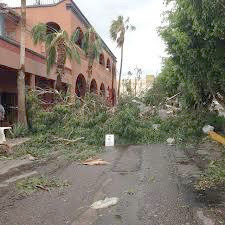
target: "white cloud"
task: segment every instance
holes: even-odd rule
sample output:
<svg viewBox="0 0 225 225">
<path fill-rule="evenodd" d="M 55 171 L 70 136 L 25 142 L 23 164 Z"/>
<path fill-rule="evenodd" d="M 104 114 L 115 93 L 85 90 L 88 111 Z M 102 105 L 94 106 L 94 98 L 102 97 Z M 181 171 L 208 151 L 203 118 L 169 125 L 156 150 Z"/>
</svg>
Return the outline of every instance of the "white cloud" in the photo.
<svg viewBox="0 0 225 225">
<path fill-rule="evenodd" d="M 118 69 L 120 65 L 120 50 L 116 48 L 116 45 L 110 40 L 109 33 L 110 22 L 119 15 L 129 16 L 132 24 L 136 26 L 137 31 L 128 33 L 126 37 L 124 59 L 124 66 L 123 73 L 125 74 L 136 66 L 141 67 L 145 74 L 156 74 L 160 71 L 161 65 L 161 58 L 165 56 L 164 45 L 157 33 L 157 27 L 160 26 L 162 20 L 161 15 L 164 9 L 163 0 L 91 0 L 73 0 L 92 24 L 107 44 L 117 57 L 118 61 Z M 13 5 L 20 0 L 1 0 L 5 2 L 13 2 Z M 35 0 L 27 0 L 31 2 Z"/>
</svg>

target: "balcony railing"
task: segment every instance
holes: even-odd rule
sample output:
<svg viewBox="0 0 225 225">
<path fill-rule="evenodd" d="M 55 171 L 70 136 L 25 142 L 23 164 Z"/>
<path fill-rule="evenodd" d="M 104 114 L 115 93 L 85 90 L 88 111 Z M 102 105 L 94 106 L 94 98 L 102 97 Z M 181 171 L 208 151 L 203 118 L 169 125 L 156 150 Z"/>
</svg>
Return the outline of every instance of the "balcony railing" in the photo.
<svg viewBox="0 0 225 225">
<path fill-rule="evenodd" d="M 26 0 L 27 7 L 28 6 L 38 6 L 47 5 L 56 4 L 62 1 L 63 0 Z M 3 3 L 10 7 L 19 7 L 21 3 L 20 4 L 20 0 L 0 0 L 0 3 Z"/>
</svg>

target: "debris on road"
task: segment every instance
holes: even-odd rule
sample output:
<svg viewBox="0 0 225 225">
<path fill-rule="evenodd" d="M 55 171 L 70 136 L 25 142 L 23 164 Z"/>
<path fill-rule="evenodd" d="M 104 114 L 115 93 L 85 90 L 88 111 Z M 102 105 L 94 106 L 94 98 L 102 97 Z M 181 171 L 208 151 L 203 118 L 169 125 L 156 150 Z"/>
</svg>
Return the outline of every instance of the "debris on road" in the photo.
<svg viewBox="0 0 225 225">
<path fill-rule="evenodd" d="M 111 198 L 105 198 L 105 200 L 101 200 L 96 202 L 91 205 L 91 208 L 94 209 L 100 209 L 107 208 L 111 206 L 113 206 L 117 204 L 119 200 L 119 198 L 113 197 Z"/>
<path fill-rule="evenodd" d="M 224 145 L 225 145 L 225 139 L 224 137 L 220 135 L 215 132 L 214 131 L 215 128 L 213 126 L 207 125 L 203 127 L 203 132 L 207 134 L 214 140 Z"/>
<path fill-rule="evenodd" d="M 175 143 L 175 139 L 173 138 L 169 138 L 168 137 L 167 142 L 169 145 L 173 145 Z"/>
<path fill-rule="evenodd" d="M 106 161 L 105 161 L 102 159 L 89 159 L 81 163 L 84 165 L 94 166 L 95 165 L 109 165 L 110 163 Z"/>
</svg>

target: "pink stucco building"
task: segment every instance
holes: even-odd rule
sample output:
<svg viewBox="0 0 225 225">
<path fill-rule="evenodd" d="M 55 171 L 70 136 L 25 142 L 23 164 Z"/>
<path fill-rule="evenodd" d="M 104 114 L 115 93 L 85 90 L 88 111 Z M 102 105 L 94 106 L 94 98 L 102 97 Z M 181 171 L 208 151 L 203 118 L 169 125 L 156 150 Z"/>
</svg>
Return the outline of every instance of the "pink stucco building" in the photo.
<svg viewBox="0 0 225 225">
<path fill-rule="evenodd" d="M 45 56 L 46 54 L 44 45 L 33 46 L 30 32 L 34 24 L 45 23 L 56 29 L 64 29 L 70 34 L 77 29 L 80 29 L 83 33 L 91 24 L 72 0 L 52 0 L 34 1 L 32 0 L 32 4 L 27 6 L 27 23 L 26 46 L 26 84 L 32 88 L 39 87 L 44 88 L 49 87 L 53 87 L 56 79 L 55 69 L 51 70 L 50 74 L 47 74 Z M 5 107 L 8 115 L 7 120 L 11 123 L 16 120 L 17 110 L 17 88 L 16 79 L 19 66 L 19 53 L 20 31 L 20 8 L 5 8 L 4 5 L 0 5 L 0 101 Z M 93 74 L 91 84 L 91 91 L 104 95 L 108 102 L 114 103 L 116 96 L 116 58 L 104 42 L 104 50 L 101 55 L 98 62 L 94 62 Z M 81 64 L 74 62 L 66 61 L 66 74 L 62 81 L 66 89 L 70 84 L 72 93 L 80 96 L 84 95 L 87 76 L 87 60 L 82 50 L 80 48 Z M 78 40 L 77 44 L 79 47 L 80 43 Z"/>
</svg>

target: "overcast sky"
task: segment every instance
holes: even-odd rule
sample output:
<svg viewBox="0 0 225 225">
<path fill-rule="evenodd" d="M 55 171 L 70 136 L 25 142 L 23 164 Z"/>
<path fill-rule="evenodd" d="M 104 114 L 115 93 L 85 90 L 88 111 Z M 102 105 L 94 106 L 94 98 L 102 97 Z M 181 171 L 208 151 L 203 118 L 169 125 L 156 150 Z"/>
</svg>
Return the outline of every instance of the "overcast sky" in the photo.
<svg viewBox="0 0 225 225">
<path fill-rule="evenodd" d="M 120 51 L 110 39 L 109 32 L 109 28 L 112 20 L 121 14 L 125 17 L 129 16 L 131 24 L 135 25 L 137 30 L 134 32 L 129 32 L 126 37 L 124 55 L 124 65 L 123 74 L 126 75 L 129 70 L 133 70 L 137 66 L 143 70 L 144 74 L 153 74 L 155 75 L 160 72 L 162 56 L 165 56 L 165 47 L 156 30 L 158 26 L 160 26 L 162 20 L 161 15 L 164 10 L 163 0 L 74 0 L 74 1 L 95 28 L 100 35 L 116 56 L 118 60 L 117 68 L 119 71 L 120 61 Z M 18 0 L 14 0 L 13 3 L 21 1 Z M 3 1 L 9 2 L 13 0 L 5 0 Z"/>
<path fill-rule="evenodd" d="M 87 17 L 110 48 L 117 57 L 118 60 L 117 69 L 119 69 L 120 61 L 120 50 L 116 48 L 116 45 L 110 40 L 109 29 L 111 21 L 119 15 L 129 16 L 131 24 L 135 25 L 137 29 L 135 32 L 131 32 L 127 34 L 125 45 L 124 67 L 123 72 L 124 76 L 129 70 L 133 70 L 137 66 L 143 70 L 145 74 L 157 74 L 160 70 L 162 57 L 165 56 L 164 50 L 165 48 L 163 43 L 156 31 L 157 27 L 161 25 L 161 15 L 164 10 L 163 0 L 75 0 L 78 6 Z"/>
</svg>

